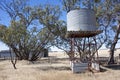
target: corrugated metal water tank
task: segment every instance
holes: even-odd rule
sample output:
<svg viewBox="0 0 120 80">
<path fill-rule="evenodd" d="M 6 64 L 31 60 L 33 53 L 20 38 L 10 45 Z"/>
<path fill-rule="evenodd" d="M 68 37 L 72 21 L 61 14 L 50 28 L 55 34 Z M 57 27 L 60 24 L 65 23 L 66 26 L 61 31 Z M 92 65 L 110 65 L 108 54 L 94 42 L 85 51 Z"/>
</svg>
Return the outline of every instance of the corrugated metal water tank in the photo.
<svg viewBox="0 0 120 80">
<path fill-rule="evenodd" d="M 72 11 L 68 12 L 67 17 L 67 31 L 95 31 L 97 29 L 96 25 L 96 21 L 95 12 L 93 10 L 89 9 L 81 9 L 79 10 L 70 10 Z"/>
</svg>

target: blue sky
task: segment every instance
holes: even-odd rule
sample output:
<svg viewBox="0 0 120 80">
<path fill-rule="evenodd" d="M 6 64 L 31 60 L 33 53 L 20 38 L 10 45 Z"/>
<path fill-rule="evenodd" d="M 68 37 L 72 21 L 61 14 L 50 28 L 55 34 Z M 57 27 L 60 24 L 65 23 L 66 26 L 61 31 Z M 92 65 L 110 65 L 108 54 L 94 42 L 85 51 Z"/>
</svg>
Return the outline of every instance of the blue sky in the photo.
<svg viewBox="0 0 120 80">
<path fill-rule="evenodd" d="M 41 4 L 46 4 L 59 5 L 61 6 L 60 1 L 61 0 L 30 0 L 30 3 L 28 3 L 32 6 L 38 5 Z M 1 10 L 0 11 L 0 24 L 3 24 L 7 26 L 9 25 L 10 19 L 9 17 L 6 13 Z M 0 40 L 0 51 L 3 50 L 10 49 L 6 46 L 8 45 L 6 45 L 2 42 Z M 53 51 L 58 50 L 60 50 L 55 47 L 53 47 L 52 50 L 55 50 Z M 64 19 L 66 18 L 65 14 L 63 17 L 63 14 L 61 18 Z M 5 1 L 9 1 L 11 0 L 7 0 Z"/>
<path fill-rule="evenodd" d="M 59 5 L 61 6 L 60 1 L 61 0 L 30 0 L 30 3 L 29 4 L 33 6 L 41 4 L 46 4 Z M 6 13 L 1 10 L 0 11 L 0 24 L 4 24 L 8 26 L 9 24 L 10 19 L 8 15 L 6 15 Z M 65 19 L 65 15 L 64 17 L 61 17 Z M 5 1 L 9 1 L 11 0 L 7 0 Z"/>
<path fill-rule="evenodd" d="M 61 6 L 60 1 L 61 0 L 30 0 L 30 5 L 35 6 L 33 5 L 46 4 L 59 5 Z M 9 17 L 6 13 L 0 10 L 0 24 L 3 24 L 7 26 L 9 25 L 10 18 Z M 3 50 L 5 50 L 9 48 L 2 42 L 0 42 L 0 51 Z M 66 20 L 66 15 L 64 12 L 61 18 L 62 19 Z M 57 51 L 55 50 L 59 50 L 55 47 L 52 47 L 52 50 Z M 106 48 L 104 46 L 101 48 Z M 119 47 L 119 44 L 116 45 Z M 9 1 L 11 0 L 6 0 Z"/>
</svg>

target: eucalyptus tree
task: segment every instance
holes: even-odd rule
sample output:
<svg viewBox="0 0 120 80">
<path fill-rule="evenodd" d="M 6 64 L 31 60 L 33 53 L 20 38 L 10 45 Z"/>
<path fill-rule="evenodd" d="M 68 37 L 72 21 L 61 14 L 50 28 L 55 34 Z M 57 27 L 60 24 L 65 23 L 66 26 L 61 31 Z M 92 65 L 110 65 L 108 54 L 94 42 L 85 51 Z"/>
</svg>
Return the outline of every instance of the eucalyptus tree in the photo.
<svg viewBox="0 0 120 80">
<path fill-rule="evenodd" d="M 91 39 L 90 43 L 87 42 L 86 38 L 75 38 L 74 43 L 75 41 L 74 46 L 75 49 L 73 49 L 79 53 L 76 55 L 79 55 L 80 59 L 84 56 L 85 57 L 87 56 L 82 54 L 84 53 L 85 55 L 86 50 L 87 52 L 88 46 L 87 47 L 83 47 L 87 45 L 84 44 L 89 44 L 93 42 L 95 41 L 98 44 L 96 48 L 98 48 L 91 54 L 95 54 L 100 47 L 101 49 L 101 46 L 105 43 L 107 38 L 106 35 L 107 37 L 106 31 L 103 32 L 105 33 L 103 33 L 95 38 L 91 38 L 90 41 Z M 79 9 L 84 6 L 85 7 L 87 8 L 89 7 L 89 0 L 85 1 L 86 0 L 82 1 L 84 0 L 70 0 L 72 1 L 68 0 L 62 0 L 63 11 L 64 10 L 67 14 L 70 10 Z M 62 34 L 64 33 L 64 36 L 60 37 L 62 36 L 60 36 L 56 39 L 54 43 L 55 43 L 56 46 L 60 49 L 64 50 L 69 56 L 70 58 L 71 52 L 70 54 L 71 48 L 71 40 L 70 38 L 66 38 L 65 36 L 67 31 L 66 30 L 66 26 L 67 26 L 65 22 L 63 29 L 64 27 L 64 30 Z M 102 14 L 100 14 L 100 11 L 98 9 L 100 5 L 101 4 L 97 4 L 101 2 L 99 0 L 95 0 L 95 2 L 90 2 L 90 4 L 93 6 L 89 8 L 96 9 L 93 11 L 95 11 L 97 18 L 97 23 L 96 21 L 97 26 L 101 26 L 100 24 L 102 20 L 101 21 L 100 16 L 102 19 Z M 107 29 L 103 27 L 99 27 L 100 30 L 105 30 Z M 82 4 L 83 6 L 81 6 Z M 93 4 L 95 5 L 92 5 Z M 106 36 L 103 36 L 104 35 Z M 92 50 L 92 47 L 91 48 Z"/>
<path fill-rule="evenodd" d="M 71 9 L 72 10 L 79 8 L 78 9 L 80 8 L 80 4 L 82 0 L 61 0 L 61 2 L 63 5 L 63 10 L 68 13 Z"/>
<path fill-rule="evenodd" d="M 38 59 L 40 54 L 41 56 L 46 48 L 47 49 L 51 46 L 50 43 L 54 39 L 52 33 L 52 29 L 51 31 L 49 27 L 53 27 L 51 28 L 54 29 L 54 25 L 55 25 L 53 21 L 58 21 L 59 17 L 59 9 L 58 7 L 54 7 L 46 5 L 42 5 L 35 7 L 29 6 L 27 0 L 12 0 L 9 2 L 6 0 L 4 0 L 0 2 L 0 9 L 1 9 L 6 12 L 9 16 L 11 20 L 10 21 L 10 25 L 6 27 L 5 28 L 5 33 L 2 31 L 4 31 L 2 28 L 0 31 L 5 34 L 2 34 L 0 37 L 1 42 L 2 41 L 10 47 L 15 54 L 18 59 L 23 60 L 21 59 L 27 60 L 34 61 Z M 49 8 L 49 12 L 47 11 Z"/>
<path fill-rule="evenodd" d="M 61 12 L 59 6 L 50 6 L 48 3 L 44 8 L 43 6 L 44 12 L 41 14 L 39 13 L 42 13 L 38 11 L 38 17 L 40 24 L 41 22 L 44 26 L 45 27 L 49 28 L 47 29 L 52 33 L 51 37 L 52 35 L 54 39 L 50 44 L 50 45 L 55 46 L 56 46 L 61 49 L 64 50 L 64 49 L 63 45 L 64 46 L 62 43 L 64 42 L 60 39 L 62 38 L 67 39 L 65 38 L 66 28 L 66 22 L 62 20 L 60 20 Z M 39 17 L 41 17 L 41 15 L 43 16 L 45 17 L 40 18 Z M 65 43 L 66 45 L 68 44 L 66 43 Z M 61 48 L 62 46 L 63 48 Z"/>
<path fill-rule="evenodd" d="M 70 43 L 71 43 L 71 39 L 70 38 L 66 38 L 66 35 L 65 37 L 67 30 L 67 26 L 66 28 L 67 25 L 65 20 L 61 21 L 60 20 L 57 24 L 59 25 L 56 26 L 58 31 L 57 30 L 58 35 L 54 34 L 52 35 L 56 35 L 56 37 L 53 42 L 52 44 L 62 50 L 66 52 L 70 58 L 71 60 L 71 53 L 70 55 L 71 51 L 70 53 L 71 48 Z M 67 13 L 71 10 L 78 8 L 79 8 L 79 4 L 81 0 L 61 0 L 62 6 L 63 11 L 61 12 L 65 11 Z"/>
<path fill-rule="evenodd" d="M 110 48 L 110 53 L 109 62 L 108 62 L 109 64 L 114 63 L 114 53 L 115 47 L 117 43 L 117 42 L 119 39 L 119 28 L 115 28 L 117 27 L 116 25 L 118 21 L 119 23 L 118 18 L 120 14 L 120 8 L 119 10 L 120 3 L 119 5 L 120 1 L 118 0 L 102 0 L 104 1 L 100 0 L 86 0 L 82 1 L 80 0 L 76 1 L 78 0 L 73 0 L 73 2 L 66 0 L 62 0 L 63 5 L 63 9 L 67 12 L 69 12 L 69 11 L 77 8 L 78 9 L 82 8 L 80 7 L 90 8 L 94 9 L 94 10 L 96 14 L 96 24 L 99 28 L 97 29 L 102 30 L 103 30 L 103 33 L 97 36 L 96 35 L 96 39 L 94 38 L 90 41 L 94 41 L 94 39 L 97 44 L 96 50 L 100 49 L 104 43 L 105 44 L 108 45 L 106 46 Z M 76 39 L 75 42 L 76 48 L 79 53 L 80 56 L 81 54 L 86 53 L 83 51 L 86 51 L 83 46 L 86 46 L 83 44 L 87 41 L 84 39 L 80 39 L 82 40 Z M 81 1 L 83 6 L 78 5 L 80 1 L 81 4 Z M 92 52 L 94 53 L 97 51 Z M 89 6 L 92 5 L 92 7 Z"/>
<path fill-rule="evenodd" d="M 106 47 L 110 49 L 110 54 L 108 62 L 108 64 L 113 64 L 114 62 L 114 55 L 115 47 L 119 39 L 119 31 L 118 29 L 120 28 L 117 28 L 117 25 L 119 25 L 119 20 L 118 18 L 120 13 L 120 9 L 118 8 L 120 5 L 119 6 L 120 1 L 118 0 L 106 0 L 102 1 L 98 0 L 100 2 L 95 5 L 95 6 L 99 7 L 94 9 L 98 11 L 96 15 L 98 16 L 97 19 L 98 21 L 99 19 L 99 26 L 100 24 L 101 28 L 104 28 L 105 35 L 103 36 L 106 36 L 106 43 L 105 41 Z"/>
<path fill-rule="evenodd" d="M 120 1 L 120 0 L 104 0 L 107 2 L 103 2 L 104 4 L 101 8 L 103 9 L 101 10 L 105 10 L 104 11 L 106 14 L 105 13 L 106 17 L 106 21 L 109 22 L 109 27 L 108 34 L 109 32 L 108 37 L 108 39 L 106 43 L 107 48 L 111 49 L 110 50 L 110 55 L 109 59 L 108 64 L 114 64 L 114 53 L 116 45 L 119 39 L 119 28 L 120 30 L 119 26 L 119 22 L 120 18 L 119 20 L 120 12 L 120 8 L 119 10 L 120 4 L 119 5 Z"/>
</svg>

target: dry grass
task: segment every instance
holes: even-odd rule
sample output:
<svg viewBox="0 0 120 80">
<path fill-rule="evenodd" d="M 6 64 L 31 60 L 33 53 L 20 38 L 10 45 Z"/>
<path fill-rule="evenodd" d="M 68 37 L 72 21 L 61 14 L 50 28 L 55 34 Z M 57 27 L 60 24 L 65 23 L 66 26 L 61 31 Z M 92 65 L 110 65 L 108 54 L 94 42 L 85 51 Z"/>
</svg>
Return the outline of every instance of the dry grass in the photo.
<svg viewBox="0 0 120 80">
<path fill-rule="evenodd" d="M 102 57 L 109 57 L 109 49 L 105 49 L 101 50 L 98 50 L 99 56 Z M 120 49 L 117 49 L 114 54 L 115 58 L 117 55 L 118 57 L 120 53 Z"/>
<path fill-rule="evenodd" d="M 90 72 L 77 74 L 73 74 L 70 69 L 69 66 L 70 66 L 69 63 L 68 59 L 67 59 L 60 57 L 58 60 L 58 55 L 56 59 L 56 57 L 57 53 L 54 57 L 53 54 L 49 54 L 53 57 L 48 58 L 50 59 L 45 58 L 40 61 L 35 62 L 34 64 L 30 62 L 25 61 L 21 61 L 17 62 L 17 70 L 14 70 L 10 62 L 11 61 L 5 60 L 7 61 L 0 61 L 0 80 L 120 80 L 120 70 L 117 70 L 107 69 L 107 71 L 103 72 L 101 72 L 93 74 Z M 61 55 L 63 54 L 59 54 L 59 56 Z M 64 53 L 63 55 L 65 55 Z"/>
</svg>

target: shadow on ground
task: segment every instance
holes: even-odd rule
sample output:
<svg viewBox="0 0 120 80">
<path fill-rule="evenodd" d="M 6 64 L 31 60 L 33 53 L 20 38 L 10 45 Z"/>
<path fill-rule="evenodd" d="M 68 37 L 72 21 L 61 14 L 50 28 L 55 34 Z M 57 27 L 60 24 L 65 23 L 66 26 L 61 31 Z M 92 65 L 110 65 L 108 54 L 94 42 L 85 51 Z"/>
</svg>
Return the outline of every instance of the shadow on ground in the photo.
<svg viewBox="0 0 120 80">
<path fill-rule="evenodd" d="M 100 67 L 100 72 L 106 72 L 108 70 L 104 68 L 105 67 Z"/>
<path fill-rule="evenodd" d="M 113 65 L 109 65 L 105 66 L 105 67 L 115 70 L 120 70 L 120 65 L 115 64 Z"/>
<path fill-rule="evenodd" d="M 55 70 L 59 71 L 66 70 L 71 70 L 70 67 L 63 66 L 59 67 L 56 67 L 51 66 L 47 67 L 42 67 L 36 68 L 43 71 Z"/>
<path fill-rule="evenodd" d="M 50 56 L 50 57 L 40 59 L 37 61 L 33 61 L 28 63 L 31 64 L 44 64 L 48 63 L 53 64 L 58 64 L 60 63 L 65 64 L 62 62 L 70 60 L 67 58 L 57 58 L 54 56 Z"/>
</svg>

